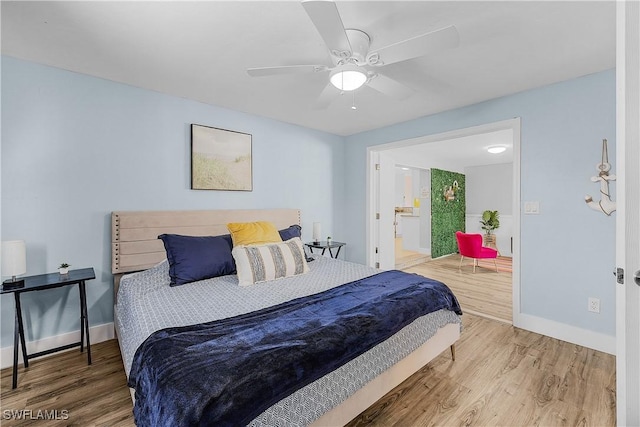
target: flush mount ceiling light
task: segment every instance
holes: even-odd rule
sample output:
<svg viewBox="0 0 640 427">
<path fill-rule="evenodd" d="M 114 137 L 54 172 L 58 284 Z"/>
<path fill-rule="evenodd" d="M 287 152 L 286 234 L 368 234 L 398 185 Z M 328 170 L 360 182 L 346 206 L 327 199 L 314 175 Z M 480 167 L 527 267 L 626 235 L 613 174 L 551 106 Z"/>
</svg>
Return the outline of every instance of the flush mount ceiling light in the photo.
<svg viewBox="0 0 640 427">
<path fill-rule="evenodd" d="M 498 145 L 494 146 L 491 146 L 487 148 L 487 151 L 492 154 L 498 154 L 503 152 L 506 151 L 507 147 L 502 145 Z"/>
<path fill-rule="evenodd" d="M 345 64 L 337 67 L 333 70 L 330 76 L 330 82 L 338 89 L 342 91 L 352 91 L 358 89 L 367 82 L 367 74 L 362 68 L 352 64 Z"/>
</svg>

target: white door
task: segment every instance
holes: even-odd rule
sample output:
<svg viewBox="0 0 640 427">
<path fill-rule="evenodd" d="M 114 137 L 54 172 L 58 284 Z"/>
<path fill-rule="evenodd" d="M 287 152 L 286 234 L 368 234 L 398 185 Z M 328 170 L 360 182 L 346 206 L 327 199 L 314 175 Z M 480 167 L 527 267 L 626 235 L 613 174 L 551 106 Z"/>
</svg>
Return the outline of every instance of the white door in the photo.
<svg viewBox="0 0 640 427">
<path fill-rule="evenodd" d="M 379 239 L 378 252 L 379 268 L 385 270 L 395 269 L 395 246 L 394 231 L 395 213 L 394 209 L 395 179 L 395 162 L 389 154 L 383 151 L 379 151 L 379 168 L 378 173 L 379 183 L 379 202 L 378 211 L 380 219 L 377 222 L 379 227 L 378 232 Z"/>
<path fill-rule="evenodd" d="M 394 210 L 395 180 L 395 162 L 387 152 L 369 150 L 369 175 L 374 177 L 370 179 L 369 196 L 370 217 L 368 218 L 369 230 L 367 235 L 371 237 L 371 244 L 367 244 L 369 251 L 367 258 L 367 264 L 385 270 L 389 270 L 395 268 L 395 251 L 394 228 L 395 214 Z"/>
<path fill-rule="evenodd" d="M 640 2 L 635 1 L 617 2 L 617 37 L 616 68 L 617 99 L 616 160 L 618 181 L 617 185 L 616 242 L 616 267 L 624 269 L 624 279 L 616 287 L 616 318 L 617 424 L 623 426 L 640 426 L 640 276 L 636 279 L 634 275 L 640 275 Z"/>
</svg>

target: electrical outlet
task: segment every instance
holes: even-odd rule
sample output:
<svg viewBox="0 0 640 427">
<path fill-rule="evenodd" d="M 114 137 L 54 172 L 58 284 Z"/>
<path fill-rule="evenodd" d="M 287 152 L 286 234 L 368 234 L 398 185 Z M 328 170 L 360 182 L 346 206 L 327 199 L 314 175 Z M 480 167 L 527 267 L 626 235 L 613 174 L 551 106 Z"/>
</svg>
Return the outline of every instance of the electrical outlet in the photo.
<svg viewBox="0 0 640 427">
<path fill-rule="evenodd" d="M 589 297 L 588 300 L 588 311 L 596 313 L 600 313 L 600 300 L 597 298 Z"/>
</svg>

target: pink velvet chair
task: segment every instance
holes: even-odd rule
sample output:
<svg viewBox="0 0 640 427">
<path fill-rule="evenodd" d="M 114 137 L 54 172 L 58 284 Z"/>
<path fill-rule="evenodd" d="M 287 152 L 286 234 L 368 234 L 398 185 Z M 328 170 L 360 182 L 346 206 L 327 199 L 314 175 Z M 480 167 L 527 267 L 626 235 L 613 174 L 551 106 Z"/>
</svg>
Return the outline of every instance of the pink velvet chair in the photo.
<svg viewBox="0 0 640 427">
<path fill-rule="evenodd" d="M 460 262 L 459 269 L 461 269 L 462 263 L 465 257 L 474 259 L 473 268 L 474 274 L 478 263 L 478 259 L 493 259 L 496 270 L 498 273 L 498 269 L 496 259 L 498 255 L 498 251 L 492 248 L 482 246 L 483 239 L 481 234 L 469 234 L 458 231 L 456 233 L 456 239 L 461 257 Z"/>
</svg>

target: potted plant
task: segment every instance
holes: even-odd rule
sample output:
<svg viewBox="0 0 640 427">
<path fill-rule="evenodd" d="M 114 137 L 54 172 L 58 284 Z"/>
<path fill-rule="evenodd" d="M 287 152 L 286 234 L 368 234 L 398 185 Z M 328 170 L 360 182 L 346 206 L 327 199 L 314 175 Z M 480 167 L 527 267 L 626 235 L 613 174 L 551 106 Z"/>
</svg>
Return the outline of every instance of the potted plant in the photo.
<svg viewBox="0 0 640 427">
<path fill-rule="evenodd" d="M 69 270 L 70 264 L 66 263 L 61 263 L 59 267 L 59 274 L 63 275 L 68 274 Z"/>
<path fill-rule="evenodd" d="M 482 225 L 481 229 L 485 230 L 485 235 L 491 235 L 493 230 L 497 229 L 500 225 L 499 218 L 499 212 L 497 211 L 485 210 L 482 215 L 482 219 L 480 221 Z"/>
</svg>

